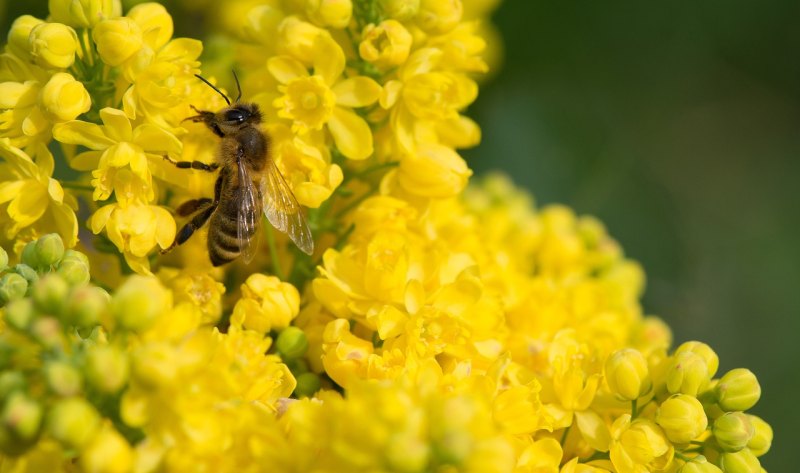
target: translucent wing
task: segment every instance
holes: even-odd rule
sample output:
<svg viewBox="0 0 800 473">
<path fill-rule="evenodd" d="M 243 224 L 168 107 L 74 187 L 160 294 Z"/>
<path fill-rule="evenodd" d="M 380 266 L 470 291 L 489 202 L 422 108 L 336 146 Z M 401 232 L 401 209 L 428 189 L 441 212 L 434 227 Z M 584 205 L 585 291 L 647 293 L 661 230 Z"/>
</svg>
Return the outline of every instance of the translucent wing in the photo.
<svg viewBox="0 0 800 473">
<path fill-rule="evenodd" d="M 244 262 L 248 263 L 253 259 L 258 247 L 258 235 L 257 235 L 259 220 L 261 218 L 260 211 L 258 189 L 257 185 L 252 180 L 246 166 L 242 164 L 241 159 L 238 167 L 239 189 L 240 194 L 239 197 L 237 221 L 237 239 L 241 252 L 241 256 Z"/>
<path fill-rule="evenodd" d="M 261 189 L 264 206 L 264 213 L 271 224 L 277 229 L 287 234 L 300 250 L 309 255 L 313 253 L 314 241 L 303 211 L 273 160 L 268 158 Z"/>
</svg>

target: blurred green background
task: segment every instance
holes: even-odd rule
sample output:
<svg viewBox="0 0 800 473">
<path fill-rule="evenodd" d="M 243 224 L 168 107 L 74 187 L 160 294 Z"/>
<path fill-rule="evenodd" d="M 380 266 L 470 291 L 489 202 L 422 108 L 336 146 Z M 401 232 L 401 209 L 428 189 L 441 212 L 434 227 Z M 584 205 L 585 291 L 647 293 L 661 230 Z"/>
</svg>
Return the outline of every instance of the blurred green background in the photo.
<svg viewBox="0 0 800 473">
<path fill-rule="evenodd" d="M 767 419 L 775 429 L 773 449 L 761 462 L 771 472 L 793 472 L 790 450 L 800 418 L 793 401 L 800 386 L 800 181 L 800 5 L 797 0 L 705 0 L 677 0 L 673 2 L 506 0 L 494 16 L 505 41 L 505 67 L 485 87 L 470 113 L 482 126 L 484 134 L 482 146 L 464 153 L 477 173 L 500 168 L 534 193 L 539 205 L 560 202 L 602 219 L 630 256 L 643 264 L 649 278 L 644 303 L 647 313 L 660 315 L 673 327 L 676 344 L 695 339 L 709 343 L 721 357 L 721 372 L 737 367 L 751 368 L 760 379 L 764 396 L 753 412 Z M 1 32 L 21 12 L 45 16 L 47 0 L 0 0 Z M 187 25 L 177 25 L 177 35 L 196 35 Z"/>
</svg>

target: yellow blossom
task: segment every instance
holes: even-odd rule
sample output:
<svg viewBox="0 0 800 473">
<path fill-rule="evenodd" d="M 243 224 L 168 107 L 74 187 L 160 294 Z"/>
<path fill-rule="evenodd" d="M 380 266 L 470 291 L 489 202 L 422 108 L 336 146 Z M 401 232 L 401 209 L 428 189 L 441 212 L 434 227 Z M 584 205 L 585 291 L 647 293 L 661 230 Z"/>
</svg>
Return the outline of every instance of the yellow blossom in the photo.
<svg viewBox="0 0 800 473">
<path fill-rule="evenodd" d="M 662 430 L 654 422 L 644 419 L 631 420 L 627 413 L 617 418 L 612 427 L 613 440 L 611 445 L 610 456 L 612 462 L 618 473 L 642 473 L 647 471 L 662 470 L 668 466 L 672 461 L 674 453 L 674 447 L 666 438 Z"/>
<path fill-rule="evenodd" d="M 371 24 L 366 26 L 362 34 L 362 40 L 359 46 L 360 56 L 365 60 L 374 64 L 378 67 L 387 68 L 402 64 L 408 57 L 412 43 L 412 36 L 401 23 L 395 20 L 390 19 L 384 21 L 377 25 Z"/>
<path fill-rule="evenodd" d="M 48 4 L 50 13 L 53 21 L 60 22 L 75 27 L 92 27 L 98 22 L 104 19 L 116 17 L 120 15 L 122 10 L 120 0 L 49 0 Z"/>
<path fill-rule="evenodd" d="M 242 286 L 242 298 L 236 303 L 231 320 L 232 323 L 263 334 L 275 329 L 281 329 L 287 327 L 298 313 L 299 309 L 300 297 L 296 288 L 290 284 L 283 282 L 273 276 L 266 276 L 262 274 L 252 274 Z"/>
<path fill-rule="evenodd" d="M 81 82 L 77 81 L 73 76 L 67 73 L 55 73 L 41 90 L 41 99 L 42 108 L 48 118 L 54 122 L 60 122 L 73 120 L 83 113 L 89 111 L 91 104 L 91 98 Z"/>
<path fill-rule="evenodd" d="M 143 43 L 142 32 L 139 26 L 133 19 L 123 17 L 100 21 L 92 30 L 92 37 L 96 45 L 98 53 L 103 62 L 111 66 L 118 66 L 127 60 L 132 56 L 139 51 Z"/>
<path fill-rule="evenodd" d="M 312 21 L 322 26 L 327 26 L 338 29 L 346 27 L 350 21 L 353 9 L 352 0 L 307 0 L 305 9 L 308 16 Z"/>
<path fill-rule="evenodd" d="M 43 23 L 35 25 L 31 30 L 29 38 L 31 54 L 37 64 L 45 68 L 64 69 L 69 67 L 73 64 L 78 47 L 78 39 L 74 30 L 70 27 L 60 23 Z"/>
</svg>

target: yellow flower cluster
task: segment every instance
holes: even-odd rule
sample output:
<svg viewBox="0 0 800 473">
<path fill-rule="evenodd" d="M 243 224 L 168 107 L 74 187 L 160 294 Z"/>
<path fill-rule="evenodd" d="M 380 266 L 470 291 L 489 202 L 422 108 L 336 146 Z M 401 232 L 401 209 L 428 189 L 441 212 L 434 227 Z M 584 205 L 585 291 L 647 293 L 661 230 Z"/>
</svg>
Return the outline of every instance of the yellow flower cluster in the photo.
<svg viewBox="0 0 800 473">
<path fill-rule="evenodd" d="M 492 59 L 486 18 L 496 2 L 489 0 L 243 0 L 203 3 L 217 14 L 208 22 L 225 36 L 215 38 L 203 71 L 210 84 L 223 83 L 220 95 L 197 78 L 203 42 L 173 37 L 173 19 L 159 3 L 140 3 L 123 14 L 119 0 L 50 0 L 47 21 L 23 15 L 13 23 L 0 65 L 0 215 L 0 295 L 0 471 L 170 472 L 351 471 L 423 472 L 427 471 L 595 473 L 762 471 L 758 458 L 769 450 L 773 435 L 768 423 L 747 413 L 762 392 L 752 372 L 737 368 L 717 377 L 718 356 L 704 343 L 688 342 L 671 351 L 671 331 L 660 319 L 642 314 L 643 270 L 627 258 L 600 222 L 559 205 L 536 209 L 530 196 L 496 174 L 468 185 L 471 172 L 457 151 L 480 142 L 480 127 L 462 113 L 477 98 L 479 77 Z M 177 226 L 168 206 L 211 195 L 214 174 L 179 168 L 169 161 L 213 163 L 219 138 L 186 117 L 224 108 L 224 90 L 235 90 L 234 65 L 246 100 L 259 105 L 272 158 L 307 215 L 317 252 L 303 255 L 281 235 L 267 231 L 268 246 L 247 269 L 239 265 L 211 270 L 202 232 L 169 257 L 155 254 L 173 244 Z M 78 212 L 96 237 L 78 242 Z M 80 176 L 74 181 L 54 178 L 68 166 Z"/>
</svg>

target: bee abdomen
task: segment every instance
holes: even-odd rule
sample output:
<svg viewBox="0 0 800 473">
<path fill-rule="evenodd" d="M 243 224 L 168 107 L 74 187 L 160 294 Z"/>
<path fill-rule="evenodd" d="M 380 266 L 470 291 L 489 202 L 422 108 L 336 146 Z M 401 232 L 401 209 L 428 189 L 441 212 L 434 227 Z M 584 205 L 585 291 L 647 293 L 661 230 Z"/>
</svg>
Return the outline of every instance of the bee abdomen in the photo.
<svg viewBox="0 0 800 473">
<path fill-rule="evenodd" d="M 240 255 L 241 249 L 239 240 L 236 220 L 216 211 L 210 222 L 208 237 L 208 248 L 211 261 L 214 266 L 219 266 L 232 261 Z"/>
</svg>

